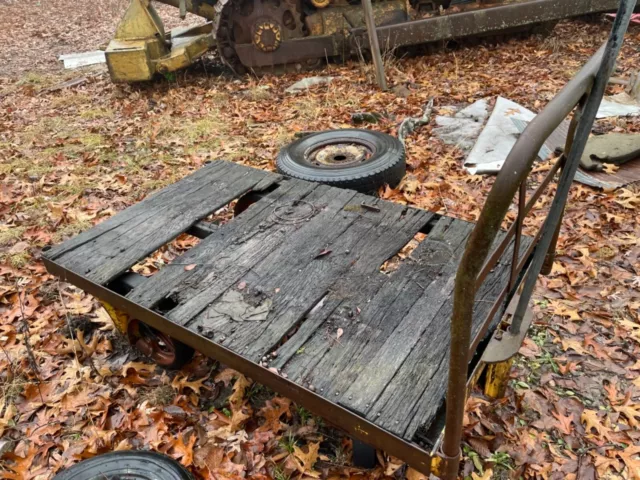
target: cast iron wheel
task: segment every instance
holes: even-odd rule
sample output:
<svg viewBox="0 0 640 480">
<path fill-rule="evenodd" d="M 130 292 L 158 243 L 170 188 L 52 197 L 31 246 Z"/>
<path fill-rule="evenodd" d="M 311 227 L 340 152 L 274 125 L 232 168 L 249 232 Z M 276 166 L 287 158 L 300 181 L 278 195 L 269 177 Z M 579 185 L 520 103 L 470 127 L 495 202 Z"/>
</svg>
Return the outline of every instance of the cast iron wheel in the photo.
<svg viewBox="0 0 640 480">
<path fill-rule="evenodd" d="M 159 366 L 168 369 L 179 369 L 191 360 L 194 354 L 194 349 L 144 323 L 137 320 L 130 320 L 128 327 L 128 332 L 129 342 L 141 352 Z"/>
<path fill-rule="evenodd" d="M 406 168 L 403 144 L 397 138 L 375 131 L 356 129 L 345 129 L 322 132 L 306 136 L 285 147 L 279 152 L 276 163 L 279 172 L 294 178 L 357 190 L 366 193 L 374 191 L 385 184 L 396 186 L 404 176 Z"/>
<path fill-rule="evenodd" d="M 149 451 L 117 451 L 97 456 L 83 461 L 57 474 L 53 480 L 188 480 L 194 480 L 194 478 L 180 463 L 165 455 Z"/>
</svg>

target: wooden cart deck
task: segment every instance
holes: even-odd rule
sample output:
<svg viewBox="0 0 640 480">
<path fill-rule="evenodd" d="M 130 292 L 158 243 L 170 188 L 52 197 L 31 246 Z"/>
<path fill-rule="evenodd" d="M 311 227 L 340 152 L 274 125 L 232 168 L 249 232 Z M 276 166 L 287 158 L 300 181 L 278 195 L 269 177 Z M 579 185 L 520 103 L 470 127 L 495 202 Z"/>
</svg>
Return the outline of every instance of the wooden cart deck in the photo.
<svg viewBox="0 0 640 480">
<path fill-rule="evenodd" d="M 406 447 L 413 451 L 413 462 L 423 463 L 426 434 L 445 398 L 454 276 L 473 224 L 342 189 L 292 179 L 220 160 L 210 164 L 87 231 L 44 252 L 49 270 L 131 314 L 305 405 L 360 439 L 380 447 L 379 436 L 385 437 L 384 448 L 391 452 Z M 108 284 L 141 260 L 194 225 L 199 220 L 253 189 L 265 192 L 261 199 L 230 221 L 215 228 L 201 242 L 123 297 L 111 292 Z M 510 272 L 509 251 L 477 291 L 472 336 L 478 337 L 495 301 L 504 299 Z M 420 232 L 428 235 L 390 275 L 379 269 Z M 523 236 L 521 258 L 529 251 L 531 240 Z"/>
</svg>

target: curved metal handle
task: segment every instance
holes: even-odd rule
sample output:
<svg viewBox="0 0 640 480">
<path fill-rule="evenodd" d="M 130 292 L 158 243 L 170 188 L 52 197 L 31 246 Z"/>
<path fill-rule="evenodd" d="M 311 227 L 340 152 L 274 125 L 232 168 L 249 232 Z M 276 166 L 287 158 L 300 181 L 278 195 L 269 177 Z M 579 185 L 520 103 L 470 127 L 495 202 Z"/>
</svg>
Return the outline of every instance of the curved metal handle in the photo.
<svg viewBox="0 0 640 480">
<path fill-rule="evenodd" d="M 451 346 L 446 411 L 445 437 L 442 450 L 447 457 L 459 456 L 466 391 L 471 325 L 476 289 L 476 281 L 515 194 L 528 175 L 540 148 L 553 131 L 576 106 L 585 95 L 589 95 L 577 129 L 576 137 L 568 157 L 550 214 L 543 227 L 544 231 L 538 247 L 541 251 L 550 244 L 550 235 L 545 235 L 549 229 L 552 234 L 556 223 L 561 221 L 564 204 L 581 155 L 621 44 L 636 0 L 622 0 L 608 41 L 598 50 L 578 73 L 549 103 L 526 128 L 510 152 L 489 194 L 479 219 L 470 237 L 457 272 L 454 293 L 454 304 L 451 327 Z M 525 287 L 532 288 L 545 256 L 537 251 L 540 265 L 529 272 Z M 458 469 L 457 465 L 446 468 L 448 478 L 455 478 Z M 528 297 L 523 293 L 519 309 L 528 302 Z"/>
</svg>

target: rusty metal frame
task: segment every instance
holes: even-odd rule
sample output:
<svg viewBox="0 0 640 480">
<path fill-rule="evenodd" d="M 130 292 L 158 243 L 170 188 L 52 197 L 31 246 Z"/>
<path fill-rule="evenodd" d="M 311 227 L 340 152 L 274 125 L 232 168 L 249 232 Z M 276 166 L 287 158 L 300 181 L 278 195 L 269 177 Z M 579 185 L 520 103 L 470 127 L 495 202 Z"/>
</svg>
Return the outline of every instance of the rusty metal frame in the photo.
<svg viewBox="0 0 640 480">
<path fill-rule="evenodd" d="M 511 31 L 527 25 L 553 21 L 578 15 L 615 10 L 618 5 L 618 0 L 529 0 L 492 7 L 486 7 L 455 13 L 434 16 L 429 18 L 378 27 L 377 32 L 380 44 L 391 47 L 414 45 L 439 41 L 456 39 L 480 35 Z M 355 46 L 358 42 L 368 48 L 369 44 L 365 28 L 359 28 L 352 31 L 351 45 Z"/>
<path fill-rule="evenodd" d="M 432 455 L 414 443 L 406 441 L 360 416 L 287 379 L 192 331 L 167 319 L 160 314 L 135 303 L 125 297 L 70 270 L 49 259 L 44 255 L 43 260 L 48 271 L 57 276 L 63 281 L 68 282 L 112 306 L 186 344 L 205 355 L 215 359 L 301 404 L 327 421 L 366 443 L 403 459 L 414 468 L 428 476 L 431 470 Z"/>
<path fill-rule="evenodd" d="M 569 190 L 617 56 L 636 0 L 621 0 L 609 39 L 576 75 L 528 125 L 510 152 L 489 194 L 477 223 L 470 237 L 457 272 L 454 293 L 454 304 L 451 325 L 451 345 L 446 410 L 445 436 L 442 446 L 442 455 L 447 461 L 443 472 L 446 479 L 456 479 L 460 457 L 460 442 L 462 434 L 462 422 L 465 404 L 472 317 L 479 276 L 487 273 L 483 266 L 514 196 L 528 177 L 538 153 L 544 142 L 564 119 L 577 107 L 580 117 L 568 141 L 572 148 L 566 154 L 558 187 L 545 223 L 536 236 L 536 245 L 511 325 L 514 334 L 518 334 L 535 282 L 550 249 L 562 217 Z M 516 229 L 523 223 L 515 221 Z M 512 275 L 518 274 L 517 269 L 512 269 Z"/>
</svg>

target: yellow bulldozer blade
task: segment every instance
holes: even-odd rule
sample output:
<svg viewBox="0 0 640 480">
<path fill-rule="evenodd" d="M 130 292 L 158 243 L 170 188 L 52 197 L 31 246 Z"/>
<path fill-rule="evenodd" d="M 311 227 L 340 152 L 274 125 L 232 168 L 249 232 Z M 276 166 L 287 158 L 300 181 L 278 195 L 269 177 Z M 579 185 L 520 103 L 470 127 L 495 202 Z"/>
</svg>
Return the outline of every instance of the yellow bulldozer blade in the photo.
<svg viewBox="0 0 640 480">
<path fill-rule="evenodd" d="M 149 0 L 131 0 L 124 16 L 117 27 L 115 37 L 109 44 L 105 53 L 111 79 L 115 82 L 130 82 L 150 80 L 157 73 L 166 73 L 183 68 L 191 64 L 210 49 L 216 43 L 212 34 L 212 24 L 208 23 L 194 27 L 177 29 L 165 34 L 163 24 Z"/>
</svg>

